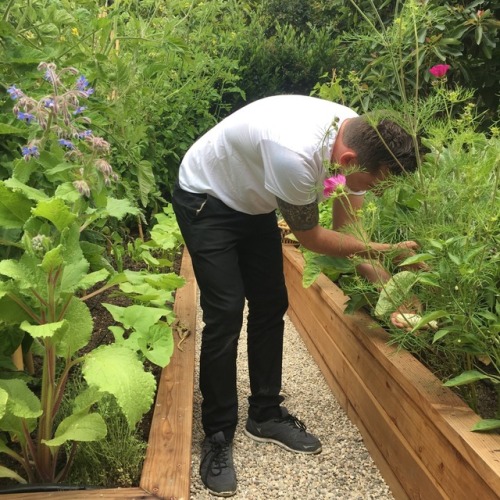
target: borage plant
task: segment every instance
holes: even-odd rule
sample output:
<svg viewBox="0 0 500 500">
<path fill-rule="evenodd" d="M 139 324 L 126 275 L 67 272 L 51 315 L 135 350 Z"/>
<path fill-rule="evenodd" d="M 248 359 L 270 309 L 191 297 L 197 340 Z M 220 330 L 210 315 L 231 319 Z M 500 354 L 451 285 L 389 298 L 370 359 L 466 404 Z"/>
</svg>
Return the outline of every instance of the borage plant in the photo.
<svg viewBox="0 0 500 500">
<path fill-rule="evenodd" d="M 94 92 L 83 75 L 77 77 L 75 86 L 67 87 L 62 80 L 77 76 L 77 71 L 71 68 L 58 72 L 54 64 L 40 64 L 52 91 L 36 99 L 28 96 L 19 88 L 12 86 L 8 92 L 15 101 L 14 111 L 18 119 L 27 122 L 29 140 L 21 149 L 22 157 L 13 163 L 13 176 L 0 182 L 0 223 L 2 248 L 7 248 L 0 261 L 0 424 L 0 450 L 20 465 L 9 468 L 0 465 L 0 477 L 8 477 L 21 482 L 59 482 L 67 476 L 78 442 L 98 440 L 106 435 L 106 424 L 95 410 L 96 404 L 107 395 L 113 395 L 132 428 L 151 406 L 156 388 L 154 376 L 144 368 L 144 359 L 165 367 L 173 350 L 172 325 L 173 321 L 172 292 L 184 281 L 173 273 L 151 275 L 143 271 L 116 273 L 104 257 L 104 248 L 85 239 L 91 229 L 97 232 L 113 218 L 119 220 L 138 211 L 128 200 L 112 198 L 111 191 L 117 178 L 105 157 L 110 147 L 108 142 L 90 132 L 82 103 Z M 117 342 L 98 347 L 85 354 L 80 354 L 91 338 L 93 322 L 86 300 L 114 286 L 133 300 L 133 305 L 123 308 L 107 306 L 120 324 L 112 328 Z M 58 415 L 69 377 L 76 365 L 80 366 L 87 385 L 74 400 L 72 413 L 64 418 Z M 12 363 L 11 354 L 20 350 L 24 353 L 26 371 L 22 371 Z M 71 443 L 70 450 L 63 459 L 67 443 Z"/>
</svg>

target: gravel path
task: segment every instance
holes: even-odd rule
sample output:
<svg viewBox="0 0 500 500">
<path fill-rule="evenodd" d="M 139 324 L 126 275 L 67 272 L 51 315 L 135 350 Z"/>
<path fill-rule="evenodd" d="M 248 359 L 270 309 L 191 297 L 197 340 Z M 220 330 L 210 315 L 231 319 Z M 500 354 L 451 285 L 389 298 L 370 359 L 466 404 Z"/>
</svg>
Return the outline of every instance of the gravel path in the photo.
<svg viewBox="0 0 500 500">
<path fill-rule="evenodd" d="M 273 444 L 255 442 L 243 435 L 243 427 L 246 420 L 247 396 L 249 386 L 247 367 L 245 326 L 242 331 L 238 361 L 239 422 L 235 438 L 233 452 L 239 490 L 233 499 L 266 500 L 274 499 L 303 500 L 354 500 L 393 500 L 393 496 L 366 449 L 359 431 L 350 421 L 332 394 L 320 371 L 287 315 L 285 321 L 285 337 L 282 392 L 285 397 L 284 406 L 306 424 L 309 430 L 318 436 L 322 442 L 323 450 L 319 455 L 299 455 L 288 452 Z M 200 404 L 201 398 L 198 388 L 198 360 L 195 377 L 194 426 L 193 435 L 191 500 L 212 500 L 216 498 L 206 491 L 198 475 L 200 446 L 203 436 L 200 420 Z M 201 311 L 198 315 L 198 332 L 202 332 Z M 197 360 L 201 336 L 197 334 Z"/>
</svg>

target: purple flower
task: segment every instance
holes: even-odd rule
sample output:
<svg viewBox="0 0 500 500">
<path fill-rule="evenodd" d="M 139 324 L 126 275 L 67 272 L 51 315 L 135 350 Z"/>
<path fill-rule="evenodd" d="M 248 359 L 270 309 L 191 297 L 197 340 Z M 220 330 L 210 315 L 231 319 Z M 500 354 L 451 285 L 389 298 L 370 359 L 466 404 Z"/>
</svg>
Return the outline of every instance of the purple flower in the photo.
<svg viewBox="0 0 500 500">
<path fill-rule="evenodd" d="M 440 79 L 444 77 L 450 68 L 450 65 L 444 64 L 438 64 L 429 69 L 429 72 L 435 77 Z"/>
<path fill-rule="evenodd" d="M 32 158 L 38 158 L 40 155 L 39 151 L 37 146 L 24 146 L 21 148 L 23 156 L 26 161 L 30 160 Z"/>
<path fill-rule="evenodd" d="M 17 115 L 17 117 L 18 119 L 26 121 L 27 123 L 31 123 L 35 118 L 36 117 L 32 114 L 19 111 Z"/>
<path fill-rule="evenodd" d="M 75 148 L 74 144 L 70 141 L 66 139 L 59 139 L 59 141 L 58 141 L 60 145 L 67 148 L 68 149 L 73 149 Z"/>
<path fill-rule="evenodd" d="M 95 92 L 93 88 L 89 88 L 85 90 L 84 93 L 86 97 L 91 97 L 89 96 L 95 93 L 93 92 Z"/>
<path fill-rule="evenodd" d="M 43 77 L 45 80 L 51 83 L 53 83 L 53 74 L 51 70 L 49 69 L 47 69 Z"/>
<path fill-rule="evenodd" d="M 13 85 L 7 89 L 7 91 L 10 96 L 12 100 L 16 100 L 24 95 L 23 92 L 14 85 Z"/>
<path fill-rule="evenodd" d="M 329 197 L 341 186 L 345 186 L 346 180 L 345 175 L 339 174 L 326 179 L 325 179 L 323 183 L 324 187 L 323 194 L 325 197 Z"/>
<path fill-rule="evenodd" d="M 44 107 L 49 108 L 53 108 L 54 106 L 54 100 L 52 98 L 48 98 L 44 100 Z"/>
<path fill-rule="evenodd" d="M 93 136 L 92 135 L 92 130 L 88 129 L 83 131 L 79 133 L 78 134 L 78 138 L 83 139 L 87 137 Z"/>
<path fill-rule="evenodd" d="M 82 113 L 88 108 L 85 106 L 78 106 L 73 113 L 73 115 L 83 114 Z"/>
<path fill-rule="evenodd" d="M 81 91 L 84 91 L 87 87 L 89 85 L 89 81 L 87 80 L 85 76 L 81 75 L 77 80 L 76 84 L 76 88 Z"/>
</svg>

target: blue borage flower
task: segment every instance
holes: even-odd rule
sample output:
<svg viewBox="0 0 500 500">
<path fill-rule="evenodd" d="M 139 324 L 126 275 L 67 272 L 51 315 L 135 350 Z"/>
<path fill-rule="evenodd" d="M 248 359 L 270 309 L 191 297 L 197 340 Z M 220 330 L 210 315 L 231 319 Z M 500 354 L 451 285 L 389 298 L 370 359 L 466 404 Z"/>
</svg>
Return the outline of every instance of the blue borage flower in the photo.
<svg viewBox="0 0 500 500">
<path fill-rule="evenodd" d="M 38 158 L 40 155 L 39 150 L 37 146 L 24 146 L 21 148 L 24 159 L 27 161 L 32 158 Z"/>
<path fill-rule="evenodd" d="M 92 130 L 89 129 L 78 133 L 78 138 L 83 139 L 87 137 L 93 136 L 92 135 Z"/>
<path fill-rule="evenodd" d="M 83 114 L 82 113 L 88 108 L 85 106 L 78 106 L 73 113 L 73 115 Z"/>
<path fill-rule="evenodd" d="M 89 82 L 86 78 L 86 77 L 82 75 L 77 79 L 76 83 L 76 87 L 78 90 L 85 91 L 85 90 L 89 84 Z"/>
<path fill-rule="evenodd" d="M 54 100 L 51 98 L 46 98 L 43 103 L 45 108 L 53 108 L 54 106 Z"/>
<path fill-rule="evenodd" d="M 24 95 L 24 93 L 14 85 L 13 85 L 7 89 L 7 93 L 8 93 L 12 100 L 16 100 L 20 98 Z"/>
<path fill-rule="evenodd" d="M 66 139 L 59 139 L 58 142 L 61 146 L 65 147 L 68 149 L 74 149 L 75 147 L 75 145 L 70 141 Z"/>
<path fill-rule="evenodd" d="M 35 118 L 36 117 L 32 114 L 19 111 L 17 114 L 17 118 L 21 120 L 28 122 L 26 123 L 31 123 Z"/>
</svg>

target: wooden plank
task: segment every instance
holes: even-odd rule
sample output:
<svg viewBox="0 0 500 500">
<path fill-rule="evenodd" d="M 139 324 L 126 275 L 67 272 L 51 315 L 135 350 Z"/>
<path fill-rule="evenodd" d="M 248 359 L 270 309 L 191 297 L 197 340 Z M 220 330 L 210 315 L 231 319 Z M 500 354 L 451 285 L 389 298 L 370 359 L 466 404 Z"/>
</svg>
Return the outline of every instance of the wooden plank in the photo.
<svg viewBox="0 0 500 500">
<path fill-rule="evenodd" d="M 156 497 L 146 493 L 140 488 L 115 488 L 111 489 L 92 489 L 84 490 L 43 492 L 27 493 L 5 494 L 1 495 L 2 499 L 15 500 L 47 500 L 51 499 L 60 500 L 154 500 Z"/>
<path fill-rule="evenodd" d="M 303 319 L 303 324 L 313 320 L 319 323 L 307 326 L 315 340 L 327 332 L 344 355 L 357 363 L 361 378 L 382 401 L 395 426 L 409 439 L 415 452 L 428 468 L 432 469 L 438 483 L 461 496 L 470 488 L 474 498 L 479 492 L 476 485 L 484 483 L 486 497 L 497 498 L 500 489 L 498 468 L 500 443 L 498 436 L 478 435 L 470 432 L 470 426 L 479 418 L 451 391 L 445 387 L 411 355 L 395 354 L 395 348 L 387 345 L 387 334 L 380 327 L 367 329 L 367 325 L 374 323 L 367 315 L 360 313 L 353 316 L 343 314 L 345 295 L 329 280 L 323 275 L 308 291 L 301 288 L 302 256 L 295 250 L 285 249 L 285 273 L 289 282 L 295 280 L 295 290 L 291 289 L 291 311 L 294 307 L 294 292 L 299 296 L 295 305 L 297 317 L 312 312 L 314 318 Z M 324 364 L 333 363 L 325 358 L 325 346 L 319 348 Z M 343 386 L 350 383 L 349 379 L 337 381 L 337 385 Z M 376 374 L 369 371 L 372 366 L 380 365 Z M 434 447 L 440 443 L 439 453 Z M 317 303 L 328 304 L 317 308 Z M 309 302 L 305 302 L 306 296 L 310 296 Z M 460 483 L 467 485 L 464 490 Z"/>
<path fill-rule="evenodd" d="M 194 376 L 197 288 L 189 254 L 185 250 L 180 274 L 185 278 L 186 284 L 176 291 L 175 312 L 180 324 L 191 333 L 182 344 L 182 351 L 177 347 L 169 364 L 162 372 L 150 433 L 148 448 L 141 478 L 140 485 L 144 490 L 161 498 L 190 499 L 191 456 Z"/>
<path fill-rule="evenodd" d="M 372 456 L 393 493 L 404 491 L 409 498 L 446 498 L 443 491 L 419 459 L 398 428 L 394 426 L 392 421 L 363 380 L 363 376 L 359 374 L 359 366 L 353 366 L 353 359 L 344 355 L 330 335 L 328 322 L 321 318 L 322 314 L 308 295 L 302 294 L 294 305 L 300 307 L 304 323 L 313 328 L 304 331 L 298 330 L 315 348 L 312 354 L 321 353 L 317 362 L 324 365 L 329 373 L 327 377 L 335 379 L 337 385 L 341 386 L 346 395 L 348 403 L 344 409 L 354 424 L 362 423 L 362 428 L 358 426 L 365 440 L 374 444 L 379 451 L 378 457 Z M 287 283 L 292 296 L 299 297 L 297 288 L 301 283 Z M 371 366 L 367 363 L 373 379 L 378 376 Z M 355 357 L 354 362 L 358 364 L 365 364 L 365 360 Z M 341 332 L 336 329 L 336 336 L 345 335 L 349 332 Z M 408 478 L 408 470 L 412 471 L 410 482 Z"/>
</svg>

